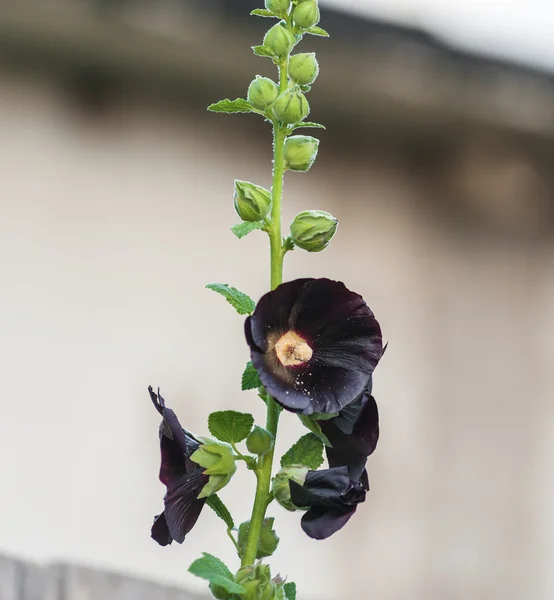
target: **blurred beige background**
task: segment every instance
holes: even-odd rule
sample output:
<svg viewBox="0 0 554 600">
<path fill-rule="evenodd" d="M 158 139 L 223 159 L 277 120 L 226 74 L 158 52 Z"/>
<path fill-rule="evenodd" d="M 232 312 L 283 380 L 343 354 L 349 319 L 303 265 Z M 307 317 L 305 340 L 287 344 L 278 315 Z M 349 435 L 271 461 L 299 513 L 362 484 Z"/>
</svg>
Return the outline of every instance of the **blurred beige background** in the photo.
<svg viewBox="0 0 554 600">
<path fill-rule="evenodd" d="M 0 404 L 0 552 L 31 560 L 76 562 L 200 590 L 204 583 L 186 574 L 188 564 L 206 550 L 235 565 L 232 548 L 215 516 L 207 510 L 183 545 L 160 549 L 149 537 L 150 520 L 162 507 L 163 488 L 159 482 L 158 418 L 145 389 L 158 385 L 186 428 L 203 435 L 209 411 L 231 407 L 264 415 L 255 393 L 240 393 L 240 375 L 248 356 L 240 317 L 204 284 L 227 281 L 257 298 L 268 288 L 267 242 L 260 232 L 238 241 L 228 230 L 237 220 L 231 204 L 234 177 L 270 186 L 270 130 L 256 117 L 206 114 L 207 102 L 243 94 L 255 73 L 272 74 L 271 65 L 249 54 L 267 25 L 247 18 L 251 3 L 189 2 L 96 7 L 68 0 L 37 4 L 22 1 L 0 7 L 0 179 L 1 365 L 4 399 Z M 554 75 L 452 47 L 414 29 L 323 9 L 322 25 L 335 33 L 329 40 L 306 40 L 303 50 L 318 49 L 323 72 L 310 97 L 313 119 L 326 122 L 318 161 L 308 175 L 286 175 L 285 224 L 300 210 L 319 207 L 341 220 L 337 237 L 324 254 L 290 253 L 285 276 L 329 276 L 362 293 L 382 324 L 389 348 L 375 375 L 375 392 L 381 412 L 382 440 L 368 465 L 373 489 L 347 528 L 325 542 L 310 541 L 299 528 L 298 517 L 272 505 L 282 542 L 271 564 L 298 582 L 300 599 L 338 600 L 347 597 L 386 600 L 549 600 L 554 597 L 554 402 L 554 176 Z M 221 494 L 239 522 L 249 517 L 252 480 L 246 472 Z M 279 445 L 283 451 L 302 433 L 294 417 L 284 414 Z"/>
</svg>

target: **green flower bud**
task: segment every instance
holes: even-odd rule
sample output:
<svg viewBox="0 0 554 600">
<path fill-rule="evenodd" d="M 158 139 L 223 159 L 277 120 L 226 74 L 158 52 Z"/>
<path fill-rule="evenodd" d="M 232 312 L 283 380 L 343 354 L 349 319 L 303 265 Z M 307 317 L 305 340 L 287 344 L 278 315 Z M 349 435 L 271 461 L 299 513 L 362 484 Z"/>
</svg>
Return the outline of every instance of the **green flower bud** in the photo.
<svg viewBox="0 0 554 600">
<path fill-rule="evenodd" d="M 310 210 L 299 213 L 292 222 L 290 229 L 292 239 L 297 246 L 310 252 L 318 252 L 325 249 L 335 234 L 339 222 L 328 212 L 316 210 Z"/>
<path fill-rule="evenodd" d="M 271 28 L 266 34 L 263 41 L 263 45 L 274 53 L 274 55 L 280 58 L 287 56 L 292 49 L 296 42 L 294 35 L 284 26 L 280 22 Z"/>
<path fill-rule="evenodd" d="M 259 559 L 270 556 L 275 552 L 279 542 L 279 538 L 273 528 L 274 522 L 274 517 L 264 518 L 262 525 L 256 556 L 257 559 Z M 248 521 L 243 523 L 239 526 L 237 543 L 242 552 L 246 548 L 250 526 L 250 521 Z"/>
<path fill-rule="evenodd" d="M 270 432 L 263 428 L 256 425 L 247 438 L 246 443 L 247 448 L 250 453 L 258 455 L 264 455 L 272 449 L 274 445 L 274 437 Z"/>
<path fill-rule="evenodd" d="M 235 180 L 234 204 L 236 212 L 245 221 L 254 222 L 262 220 L 267 216 L 271 208 L 271 193 L 266 189 L 246 181 Z"/>
<path fill-rule="evenodd" d="M 295 25 L 303 29 L 308 29 L 318 23 L 320 19 L 320 13 L 317 1 L 315 0 L 306 0 L 296 7 L 293 14 Z"/>
<path fill-rule="evenodd" d="M 246 593 L 240 598 L 244 600 L 276 600 L 278 589 L 277 584 L 272 580 L 269 565 L 258 564 L 254 566 L 247 566 L 240 569 L 237 573 L 235 578 L 236 582 L 246 589 Z"/>
<path fill-rule="evenodd" d="M 297 135 L 287 138 L 284 151 L 286 166 L 289 170 L 303 172 L 308 171 L 314 162 L 318 152 L 319 140 L 310 136 Z"/>
<path fill-rule="evenodd" d="M 289 124 L 295 124 L 301 121 L 308 116 L 310 109 L 309 104 L 304 94 L 300 91 L 296 89 L 292 89 L 284 92 L 279 96 L 273 105 L 274 113 L 279 121 Z"/>
<path fill-rule="evenodd" d="M 198 438 L 203 444 L 189 457 L 192 461 L 198 464 L 205 469 L 203 473 L 210 476 L 208 482 L 202 489 L 198 498 L 208 497 L 221 489 L 230 481 L 236 470 L 235 454 L 229 445 L 204 438 Z"/>
<path fill-rule="evenodd" d="M 319 71 L 319 65 L 315 53 L 302 53 L 294 55 L 290 58 L 288 75 L 291 79 L 300 85 L 308 85 L 314 82 L 318 75 Z"/>
<path fill-rule="evenodd" d="M 216 585 L 212 583 L 208 586 L 214 598 L 218 600 L 231 600 L 232 596 L 224 587 Z"/>
<path fill-rule="evenodd" d="M 285 17 L 288 12 L 291 4 L 291 0 L 265 0 L 265 4 L 266 8 L 275 14 L 281 17 Z"/>
<path fill-rule="evenodd" d="M 285 467 L 278 472 L 273 481 L 272 490 L 275 498 L 279 504 L 289 511 L 296 511 L 300 509 L 294 505 L 291 500 L 289 481 L 292 480 L 300 485 L 304 484 L 309 469 L 301 465 L 294 465 L 292 466 Z"/>
<path fill-rule="evenodd" d="M 265 110 L 269 108 L 276 99 L 279 93 L 279 89 L 276 83 L 271 79 L 257 75 L 255 79 L 251 83 L 248 89 L 247 98 L 250 103 L 256 108 L 260 110 Z"/>
</svg>

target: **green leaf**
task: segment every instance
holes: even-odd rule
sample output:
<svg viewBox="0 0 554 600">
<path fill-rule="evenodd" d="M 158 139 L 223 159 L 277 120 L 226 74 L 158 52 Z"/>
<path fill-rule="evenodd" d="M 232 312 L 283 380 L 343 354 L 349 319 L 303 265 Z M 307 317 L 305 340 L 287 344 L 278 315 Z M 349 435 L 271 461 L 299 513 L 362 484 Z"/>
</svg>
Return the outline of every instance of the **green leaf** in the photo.
<svg viewBox="0 0 554 600">
<path fill-rule="evenodd" d="M 239 98 L 234 100 L 225 99 L 218 102 L 212 104 L 208 106 L 207 110 L 212 112 L 227 113 L 249 113 L 254 112 L 253 107 L 244 99 Z"/>
<path fill-rule="evenodd" d="M 269 49 L 262 45 L 256 45 L 258 46 L 253 46 L 252 49 L 255 55 L 259 56 L 264 57 L 274 58 L 274 53 Z"/>
<path fill-rule="evenodd" d="M 262 384 L 259 378 L 259 376 L 251 361 L 249 361 L 246 365 L 245 369 L 243 373 L 242 378 L 241 387 L 243 391 L 259 388 Z"/>
<path fill-rule="evenodd" d="M 304 31 L 306 32 L 303 33 L 306 33 L 318 36 L 325 37 L 330 37 L 329 33 L 325 30 L 323 28 L 316 26 L 314 26 Z"/>
<path fill-rule="evenodd" d="M 221 500 L 217 494 L 213 494 L 207 498 L 206 502 L 209 507 L 224 521 L 228 529 L 233 529 L 235 526 L 234 521 L 229 511 L 226 506 Z"/>
<path fill-rule="evenodd" d="M 286 596 L 286 600 L 296 600 L 296 584 L 292 582 L 291 582 L 284 584 L 284 591 Z"/>
<path fill-rule="evenodd" d="M 231 230 L 236 236 L 236 237 L 240 239 L 247 235 L 255 230 L 263 229 L 263 224 L 260 222 L 242 222 L 232 227 Z"/>
<path fill-rule="evenodd" d="M 327 128 L 323 125 L 315 122 L 300 122 L 300 123 L 294 126 L 291 130 L 291 132 L 297 129 L 302 128 L 310 128 L 325 129 Z"/>
<path fill-rule="evenodd" d="M 332 447 L 332 445 L 327 437 L 323 432 L 320 425 L 310 416 L 298 415 L 303 425 L 310 430 L 313 434 L 317 436 L 325 446 Z"/>
<path fill-rule="evenodd" d="M 258 559 L 271 556 L 275 551 L 279 542 L 279 538 L 273 528 L 274 522 L 274 517 L 269 518 L 265 518 L 263 522 L 256 557 Z M 238 531 L 238 544 L 242 554 L 246 547 L 250 525 L 250 520 L 241 524 Z"/>
<path fill-rule="evenodd" d="M 250 297 L 233 287 L 226 284 L 213 283 L 206 286 L 206 288 L 216 292 L 224 297 L 235 309 L 240 315 L 251 315 L 255 308 L 255 303 Z"/>
<path fill-rule="evenodd" d="M 323 462 L 323 442 L 313 433 L 308 433 L 299 439 L 282 457 L 280 463 L 282 467 L 293 465 L 303 465 L 315 471 Z"/>
<path fill-rule="evenodd" d="M 277 15 L 276 15 L 269 10 L 267 9 L 255 9 L 249 14 L 252 16 L 269 17 L 278 18 Z"/>
<path fill-rule="evenodd" d="M 208 424 L 210 433 L 219 440 L 230 443 L 237 443 L 245 439 L 249 434 L 252 428 L 254 421 L 254 417 L 250 414 L 228 410 L 230 411 L 225 411 L 215 412 L 209 415 Z"/>
<path fill-rule="evenodd" d="M 211 584 L 222 587 L 232 594 L 243 594 L 247 591 L 243 587 L 235 582 L 234 577 L 230 571 L 221 560 L 204 552 L 202 557 L 193 562 L 189 568 L 189 572 L 198 577 L 207 580 Z"/>
</svg>

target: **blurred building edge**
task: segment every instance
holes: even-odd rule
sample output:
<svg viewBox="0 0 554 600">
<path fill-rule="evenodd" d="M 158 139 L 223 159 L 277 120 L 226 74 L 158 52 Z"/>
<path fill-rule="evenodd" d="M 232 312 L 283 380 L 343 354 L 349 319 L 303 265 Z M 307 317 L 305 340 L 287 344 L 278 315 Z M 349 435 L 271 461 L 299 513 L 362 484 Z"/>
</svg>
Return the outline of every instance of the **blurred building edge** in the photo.
<svg viewBox="0 0 554 600">
<path fill-rule="evenodd" d="M 456 223 L 517 236 L 551 236 L 553 221 L 554 176 L 549 163 L 554 151 L 554 75 L 456 51 L 422 31 L 364 19 L 324 9 L 322 25 L 333 33 L 330 41 L 312 37 L 306 47 L 317 50 L 323 69 L 312 96 L 318 120 L 327 124 L 342 154 L 400 152 L 421 181 L 432 184 L 429 202 L 440 199 L 435 209 Z M 256 0 L 167 0 L 154 3 L 137 0 L 20 0 L 0 5 L 0 60 L 6 65 L 38 69 L 63 82 L 88 110 L 100 112 L 109 104 L 110 94 L 126 90 L 171 99 L 200 114 L 208 103 L 223 97 L 243 96 L 254 73 L 273 74 L 273 64 L 249 54 L 248 47 L 261 39 L 267 20 L 247 17 L 249 10 L 258 6 Z"/>
</svg>

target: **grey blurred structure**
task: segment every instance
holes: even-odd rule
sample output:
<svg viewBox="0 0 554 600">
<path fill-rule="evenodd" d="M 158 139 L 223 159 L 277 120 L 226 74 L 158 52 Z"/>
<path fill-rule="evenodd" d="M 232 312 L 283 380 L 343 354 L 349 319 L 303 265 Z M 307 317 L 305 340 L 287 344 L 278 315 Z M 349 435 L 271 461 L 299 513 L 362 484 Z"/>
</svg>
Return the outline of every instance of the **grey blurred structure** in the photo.
<svg viewBox="0 0 554 600">
<path fill-rule="evenodd" d="M 0 182 L 0 266 L 5 286 L 0 302 L 3 384 L 10 397 L 0 407 L 0 515 L 0 551 L 46 562 L 81 563 L 187 587 L 197 585 L 185 567 L 204 550 L 233 562 L 232 548 L 220 548 L 222 532 L 211 515 L 202 518 L 183 547 L 159 548 L 147 537 L 152 517 L 159 510 L 163 491 L 157 483 L 157 416 L 148 404 L 145 386 L 159 384 L 189 430 L 203 432 L 208 411 L 229 406 L 251 411 L 255 399 L 238 391 L 237 379 L 248 356 L 240 346 L 242 322 L 202 288 L 209 281 L 227 281 L 257 297 L 265 291 L 265 241 L 256 232 L 240 243 L 224 232 L 235 223 L 230 197 L 234 177 L 270 184 L 270 129 L 252 116 L 215 116 L 204 111 L 211 101 L 243 95 L 254 74 L 272 75 L 273 65 L 248 51 L 261 38 L 267 21 L 246 16 L 258 4 L 244 0 L 134 1 L 20 0 L 0 3 Z M 554 74 L 455 51 L 424 32 L 324 10 L 322 25 L 333 34 L 329 40 L 310 38 L 303 47 L 317 51 L 323 71 L 310 96 L 313 120 L 325 123 L 318 162 L 307 176 L 286 176 L 286 219 L 307 208 L 330 210 L 341 222 L 336 240 L 322 256 L 295 252 L 287 259 L 286 278 L 309 275 L 339 278 L 364 295 L 381 321 L 390 346 L 374 378 L 382 425 L 380 446 L 368 465 L 373 489 L 349 526 L 323 545 L 303 537 L 296 515 L 277 514 L 281 543 L 274 560 L 277 569 L 298 581 L 300 599 L 377 598 L 381 600 L 551 600 L 554 596 L 554 402 Z M 235 485 L 224 496 L 238 520 L 247 519 L 249 508 Z M 291 418 L 282 429 L 283 451 L 301 431 Z M 108 595 L 84 593 L 75 599 L 112 600 Z"/>
</svg>

